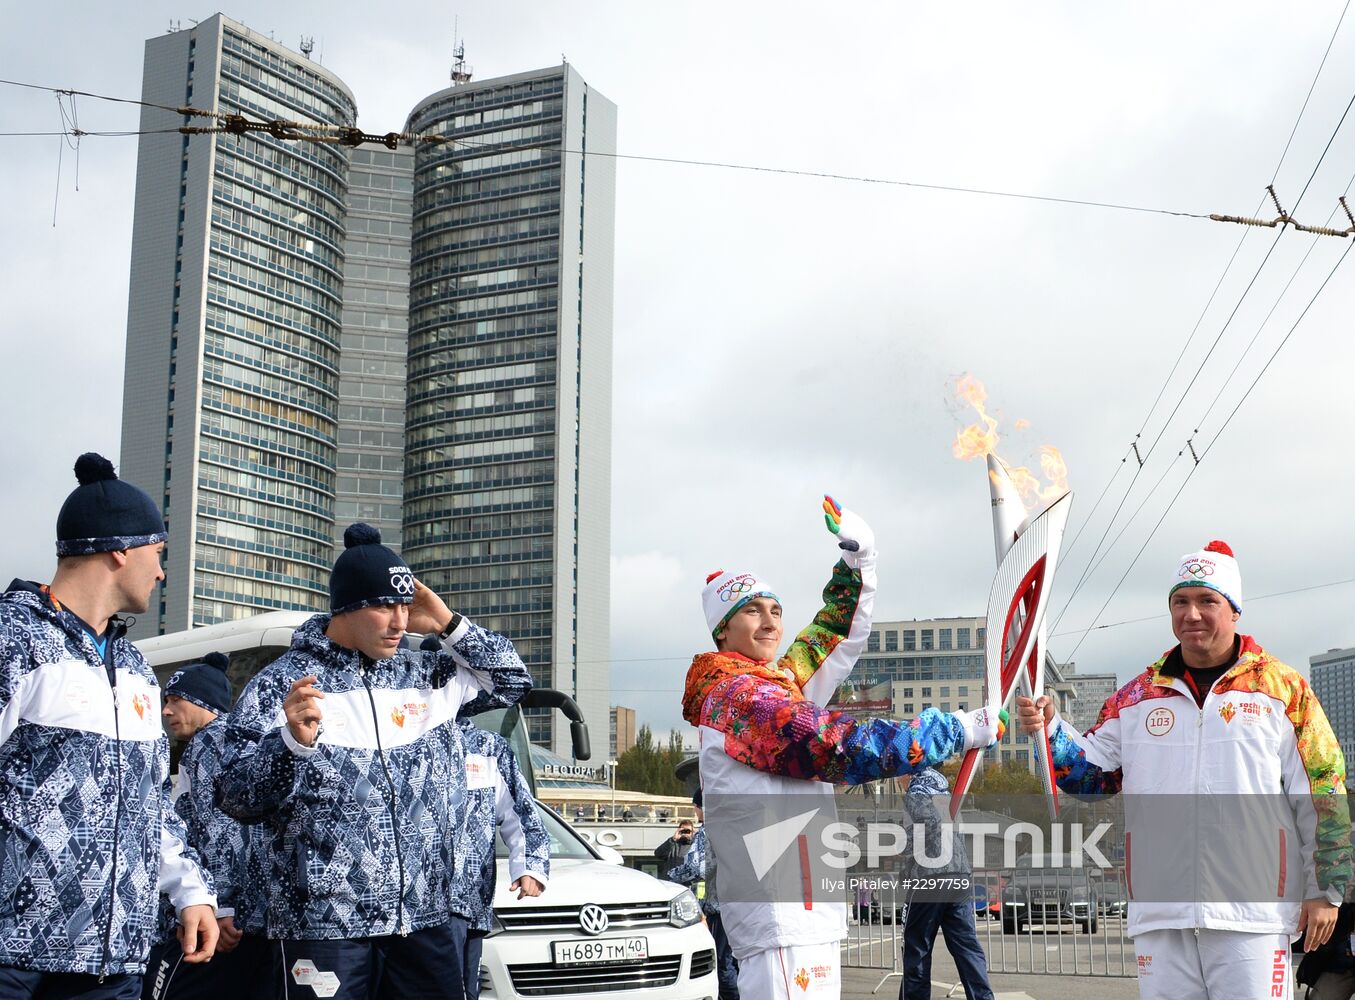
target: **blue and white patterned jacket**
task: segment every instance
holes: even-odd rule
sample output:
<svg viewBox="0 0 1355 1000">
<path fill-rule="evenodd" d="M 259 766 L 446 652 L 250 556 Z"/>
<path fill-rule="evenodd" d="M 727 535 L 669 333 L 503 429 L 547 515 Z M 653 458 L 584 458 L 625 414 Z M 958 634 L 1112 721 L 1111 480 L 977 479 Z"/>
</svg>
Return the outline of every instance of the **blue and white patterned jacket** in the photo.
<svg viewBox="0 0 1355 1000">
<path fill-rule="evenodd" d="M 344 939 L 409 932 L 446 923 L 452 910 L 456 841 L 466 794 L 465 751 L 456 715 L 512 705 L 530 689 L 531 679 L 508 639 L 463 620 L 439 651 L 398 650 L 392 658 L 376 661 L 331 642 L 324 633 L 331 616 L 317 614 L 295 631 L 290 650 L 259 673 L 244 690 L 228 721 L 226 756 L 217 784 L 218 802 L 227 813 L 244 822 L 264 822 L 271 835 L 267 911 L 267 936 L 284 939 Z M 298 745 L 287 728 L 282 705 L 294 681 L 309 674 L 318 676 L 322 731 L 313 747 Z"/>
<path fill-rule="evenodd" d="M 246 826 L 222 812 L 215 802 L 215 781 L 224 761 L 227 724 L 225 717 L 218 717 L 201 728 L 187 743 L 180 757 L 178 795 L 174 802 L 175 812 L 184 820 L 189 842 L 202 858 L 212 875 L 217 891 L 218 917 L 233 916 L 237 929 L 247 928 L 260 932 L 264 930 L 262 893 L 265 882 L 256 866 L 251 877 L 251 838 L 260 831 L 257 826 Z"/>
<path fill-rule="evenodd" d="M 106 661 L 76 617 L 58 607 L 40 587 L 16 580 L 0 599 L 0 965 L 41 971 L 95 974 L 141 974 L 156 933 L 159 890 L 177 907 L 216 903 L 209 876 L 186 843 L 186 832 L 169 804 L 169 747 L 160 723 L 161 693 L 153 673 L 119 626 L 109 636 Z"/>
<path fill-rule="evenodd" d="M 508 853 L 510 883 L 527 874 L 545 886 L 550 872 L 550 840 L 508 741 L 498 734 L 490 733 L 463 719 L 460 723 L 466 750 L 466 802 L 464 832 L 457 844 L 458 877 L 453 892 L 452 912 L 465 917 L 473 930 L 490 931 L 496 878 L 496 830 L 501 830 Z"/>
<path fill-rule="evenodd" d="M 717 863 L 703 825 L 696 833 L 685 857 L 667 873 L 666 880 L 691 887 L 704 880 L 704 892 L 700 899 L 702 911 L 707 914 L 719 914 L 720 908 L 717 891 Z"/>
</svg>

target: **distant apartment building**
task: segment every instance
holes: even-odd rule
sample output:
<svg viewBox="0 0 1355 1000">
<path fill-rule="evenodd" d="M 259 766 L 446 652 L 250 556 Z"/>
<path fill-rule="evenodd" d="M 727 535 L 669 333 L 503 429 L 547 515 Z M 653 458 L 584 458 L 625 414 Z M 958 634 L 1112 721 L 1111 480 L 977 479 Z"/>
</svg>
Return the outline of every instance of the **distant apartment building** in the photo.
<svg viewBox="0 0 1355 1000">
<path fill-rule="evenodd" d="M 613 706 L 610 711 L 609 760 L 617 760 L 620 754 L 624 753 L 635 745 L 637 735 L 635 710 L 627 707 Z"/>
<path fill-rule="evenodd" d="M 132 632 L 141 637 L 278 609 L 324 608 L 334 535 L 343 257 L 350 154 L 341 146 L 283 140 L 265 133 L 177 135 L 183 116 L 155 107 L 142 107 L 135 193 L 120 473 L 160 500 L 169 530 L 166 582 Z M 353 94 L 333 73 L 219 13 L 191 28 L 152 38 L 145 44 L 143 102 L 350 126 L 357 116 Z"/>
<path fill-rule="evenodd" d="M 589 720 L 609 717 L 610 405 L 615 168 L 612 158 L 582 153 L 615 153 L 616 108 L 567 65 L 447 88 L 421 101 L 410 115 L 407 131 L 450 137 L 450 144 L 419 144 L 415 160 L 402 555 L 433 590 L 457 594 L 458 609 L 512 638 L 537 683 L 571 693 Z M 528 717 L 532 740 L 567 753 L 569 731 L 543 712 Z"/>
<path fill-rule="evenodd" d="M 1072 697 L 1064 714 L 1069 723 L 1080 732 L 1085 732 L 1094 725 L 1104 704 L 1122 686 L 1114 673 L 1081 674 L 1072 669 L 1065 673 L 1065 679 L 1072 689 Z"/>
<path fill-rule="evenodd" d="M 1331 650 L 1310 656 L 1310 683 L 1336 735 L 1347 761 L 1355 760 L 1355 647 Z"/>
</svg>

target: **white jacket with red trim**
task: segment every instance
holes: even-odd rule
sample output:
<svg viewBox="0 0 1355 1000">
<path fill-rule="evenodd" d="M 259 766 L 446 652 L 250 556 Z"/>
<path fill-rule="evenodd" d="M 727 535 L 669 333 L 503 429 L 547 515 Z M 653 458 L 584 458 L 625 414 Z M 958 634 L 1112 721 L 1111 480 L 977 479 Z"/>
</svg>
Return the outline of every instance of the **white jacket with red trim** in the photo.
<svg viewBox="0 0 1355 1000">
<path fill-rule="evenodd" d="M 1185 680 L 1162 673 L 1166 655 L 1108 699 L 1092 729 L 1083 736 L 1057 717 L 1050 740 L 1059 787 L 1072 794 L 1125 793 L 1125 865 L 1130 899 L 1127 933 L 1132 936 L 1154 930 L 1202 928 L 1260 933 L 1296 933 L 1302 900 L 1325 896 L 1338 904 L 1350 873 L 1350 828 L 1345 796 L 1345 765 L 1339 746 L 1315 695 L 1301 676 L 1243 635 L 1238 661 L 1214 684 L 1199 707 Z"/>
</svg>

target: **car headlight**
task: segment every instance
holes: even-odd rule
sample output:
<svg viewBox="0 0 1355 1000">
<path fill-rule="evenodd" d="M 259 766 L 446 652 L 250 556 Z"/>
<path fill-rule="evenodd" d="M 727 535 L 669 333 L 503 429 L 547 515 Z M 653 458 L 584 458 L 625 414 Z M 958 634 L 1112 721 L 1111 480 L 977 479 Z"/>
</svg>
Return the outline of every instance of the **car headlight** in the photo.
<svg viewBox="0 0 1355 1000">
<path fill-rule="evenodd" d="M 670 902 L 669 922 L 675 927 L 687 927 L 699 922 L 701 915 L 699 903 L 693 893 L 689 890 L 685 890 Z"/>
</svg>

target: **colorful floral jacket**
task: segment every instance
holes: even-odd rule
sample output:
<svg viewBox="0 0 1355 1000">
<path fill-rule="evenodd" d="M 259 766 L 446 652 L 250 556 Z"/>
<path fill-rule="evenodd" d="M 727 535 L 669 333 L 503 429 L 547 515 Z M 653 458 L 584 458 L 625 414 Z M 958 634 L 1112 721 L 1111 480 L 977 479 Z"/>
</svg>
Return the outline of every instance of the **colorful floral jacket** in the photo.
<svg viewBox="0 0 1355 1000">
<path fill-rule="evenodd" d="M 161 695 L 155 676 L 122 627 L 115 626 L 103 657 L 77 618 L 54 603 L 43 588 L 16 580 L 0 599 L 0 965 L 49 972 L 141 975 L 156 935 L 159 890 L 177 907 L 216 903 L 211 880 L 187 842 L 185 829 L 169 802 L 169 746 L 160 723 Z"/>
<path fill-rule="evenodd" d="M 389 659 L 373 661 L 326 638 L 329 615 L 316 615 L 294 632 L 291 649 L 259 673 L 242 693 L 228 721 L 225 758 L 217 783 L 218 801 L 226 813 L 245 823 L 262 822 L 270 834 L 267 936 L 284 939 L 344 939 L 404 933 L 445 923 L 453 911 L 456 853 L 467 793 L 465 745 L 456 715 L 512 705 L 530 689 L 531 679 L 509 640 L 464 620 L 437 651 L 400 650 Z M 302 746 L 291 735 L 281 707 L 294 681 L 314 674 L 323 693 L 321 732 L 314 746 Z"/>
<path fill-rule="evenodd" d="M 1328 721 L 1307 681 L 1244 634 L 1236 663 L 1217 680 L 1199 707 L 1185 680 L 1162 673 L 1171 650 L 1106 701 L 1093 728 L 1081 735 L 1060 718 L 1050 732 L 1053 763 L 1059 788 L 1074 794 L 1125 793 L 1125 865 L 1130 898 L 1129 935 L 1157 929 L 1209 928 L 1267 933 L 1295 933 L 1301 900 L 1325 896 L 1338 903 L 1351 877 L 1350 819 L 1346 796 L 1344 758 Z M 1266 892 L 1210 892 L 1210 886 L 1228 885 L 1228 869 L 1258 871 Z M 1194 824 L 1173 850 L 1157 842 L 1177 822 Z M 1179 898 L 1163 899 L 1161 888 L 1202 887 Z"/>
</svg>

